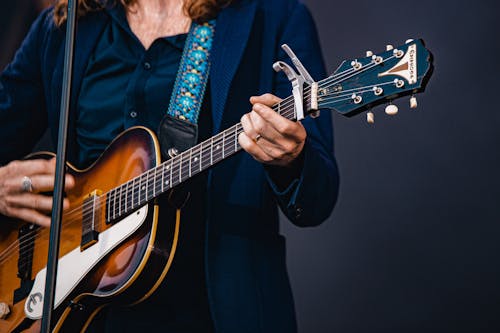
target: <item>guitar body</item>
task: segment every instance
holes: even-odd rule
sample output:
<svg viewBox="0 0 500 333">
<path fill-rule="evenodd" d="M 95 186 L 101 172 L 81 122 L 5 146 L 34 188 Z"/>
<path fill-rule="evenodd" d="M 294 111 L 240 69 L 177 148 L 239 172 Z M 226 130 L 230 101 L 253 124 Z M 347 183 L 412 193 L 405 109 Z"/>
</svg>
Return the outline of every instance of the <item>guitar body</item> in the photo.
<svg viewBox="0 0 500 333">
<path fill-rule="evenodd" d="M 55 332 L 83 332 L 97 312 L 105 306 L 113 303 L 122 305 L 137 303 L 145 299 L 158 287 L 170 267 L 176 247 L 180 220 L 180 210 L 174 207 L 162 207 L 162 222 L 159 223 L 159 207 L 154 201 L 127 215 L 111 222 L 105 220 L 105 209 L 96 209 L 92 221 L 100 230 L 93 241 L 84 241 L 82 225 L 88 224 L 88 213 L 94 201 L 89 199 L 93 193 L 104 193 L 142 174 L 160 163 L 159 145 L 153 132 L 140 127 L 128 130 L 119 136 L 93 165 L 85 170 L 78 170 L 70 165 L 68 172 L 75 177 L 76 187 L 67 193 L 71 208 L 65 212 L 63 220 L 53 323 Z M 49 230 L 34 226 L 14 222 L 0 228 L 0 302 L 8 305 L 11 313 L 0 320 L 0 332 L 33 332 L 38 331 L 42 311 L 48 248 Z M 46 154 L 37 154 L 29 158 L 51 158 Z"/>
</svg>

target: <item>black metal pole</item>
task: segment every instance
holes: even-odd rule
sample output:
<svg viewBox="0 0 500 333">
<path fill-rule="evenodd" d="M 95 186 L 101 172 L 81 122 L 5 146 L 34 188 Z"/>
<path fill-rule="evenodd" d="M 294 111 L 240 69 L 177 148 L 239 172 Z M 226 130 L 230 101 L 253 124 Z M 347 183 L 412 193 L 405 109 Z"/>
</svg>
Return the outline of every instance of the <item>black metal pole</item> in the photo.
<svg viewBox="0 0 500 333">
<path fill-rule="evenodd" d="M 54 304 L 56 282 L 60 240 L 60 234 L 62 218 L 65 178 L 66 150 L 71 90 L 75 34 L 77 10 L 78 5 L 77 0 L 68 0 L 68 7 L 65 49 L 63 83 L 60 112 L 60 119 L 58 137 L 54 193 L 48 258 L 43 310 L 41 325 L 41 333 L 50 333 L 52 326 L 52 315 Z"/>
</svg>

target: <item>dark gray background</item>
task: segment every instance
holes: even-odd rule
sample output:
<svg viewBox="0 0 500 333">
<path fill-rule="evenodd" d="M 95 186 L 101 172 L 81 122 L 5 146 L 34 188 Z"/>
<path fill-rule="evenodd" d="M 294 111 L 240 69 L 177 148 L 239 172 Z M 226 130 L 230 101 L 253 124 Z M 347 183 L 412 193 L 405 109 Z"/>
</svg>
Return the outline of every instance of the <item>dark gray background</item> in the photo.
<svg viewBox="0 0 500 333">
<path fill-rule="evenodd" d="M 341 189 L 338 205 L 329 221 L 314 229 L 298 229 L 284 221 L 282 231 L 288 238 L 288 263 L 295 296 L 300 332 L 500 332 L 500 218 L 498 201 L 500 197 L 500 157 L 498 152 L 500 121 L 495 91 L 500 73 L 497 57 L 500 52 L 499 42 L 498 5 L 496 1 L 431 1 L 385 0 L 333 1 L 307 0 L 318 25 L 328 69 L 331 73 L 342 60 L 364 56 L 365 50 L 382 51 L 387 43 L 399 45 L 409 38 L 423 38 L 435 56 L 435 72 L 426 92 L 419 96 L 419 109 L 410 111 L 407 98 L 399 101 L 400 111 L 396 117 L 385 116 L 382 108 L 376 109 L 376 125 L 367 125 L 364 116 L 348 119 L 335 115 L 336 154 L 341 172 Z M 34 0 L 1 1 L 0 13 L 1 67 L 10 56 L 10 49 L 25 32 L 21 21 L 32 19 L 35 11 Z"/>
<path fill-rule="evenodd" d="M 341 184 L 339 201 L 331 219 L 318 228 L 303 230 L 283 222 L 283 232 L 288 238 L 288 260 L 301 332 L 500 332 L 500 215 L 499 211 L 500 187 L 500 117 L 496 93 L 500 71 L 497 57 L 500 52 L 498 1 L 380 0 L 337 1 L 307 0 L 308 5 L 317 21 L 328 69 L 331 73 L 342 60 L 364 56 L 365 50 L 382 51 L 387 43 L 397 45 L 409 38 L 423 38 L 435 56 L 435 71 L 426 92 L 418 97 L 418 110 L 409 110 L 408 97 L 397 102 L 400 112 L 396 117 L 386 116 L 382 107 L 375 109 L 376 125 L 367 125 L 364 114 L 350 119 L 334 115 L 336 154 L 340 168 Z"/>
</svg>

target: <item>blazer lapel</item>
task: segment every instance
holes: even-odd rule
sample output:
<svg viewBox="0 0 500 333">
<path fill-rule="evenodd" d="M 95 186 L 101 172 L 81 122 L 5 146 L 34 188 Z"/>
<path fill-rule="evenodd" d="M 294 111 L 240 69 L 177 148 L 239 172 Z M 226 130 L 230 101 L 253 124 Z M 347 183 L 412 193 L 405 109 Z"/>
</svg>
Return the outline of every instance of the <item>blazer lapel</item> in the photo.
<svg viewBox="0 0 500 333">
<path fill-rule="evenodd" d="M 213 127 L 214 134 L 219 132 L 224 109 L 232 80 L 235 74 L 246 46 L 253 22 L 256 10 L 256 1 L 241 1 L 223 10 L 219 15 L 217 19 L 217 24 L 211 60 L 211 79 L 210 83 L 211 87 Z"/>
</svg>

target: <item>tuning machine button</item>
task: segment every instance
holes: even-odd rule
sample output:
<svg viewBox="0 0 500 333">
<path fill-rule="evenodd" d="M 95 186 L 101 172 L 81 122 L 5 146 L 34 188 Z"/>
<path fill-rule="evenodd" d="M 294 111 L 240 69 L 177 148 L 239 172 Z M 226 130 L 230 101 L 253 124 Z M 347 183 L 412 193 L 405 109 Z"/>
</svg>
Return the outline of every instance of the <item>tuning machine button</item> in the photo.
<svg viewBox="0 0 500 333">
<path fill-rule="evenodd" d="M 366 52 L 366 57 L 372 57 L 373 56 L 373 52 L 369 50 L 367 51 Z"/>
<path fill-rule="evenodd" d="M 386 44 L 386 51 L 390 51 L 394 49 L 393 45 L 388 44 L 387 46 Z"/>
<path fill-rule="evenodd" d="M 392 116 L 392 115 L 396 115 L 398 112 L 398 107 L 395 105 L 391 103 L 392 104 L 387 105 L 385 109 L 385 113 Z"/>
<path fill-rule="evenodd" d="M 415 96 L 412 96 L 410 99 L 410 108 L 413 109 L 417 108 L 418 104 L 417 100 Z"/>
<path fill-rule="evenodd" d="M 413 42 L 415 40 L 413 39 L 407 39 L 405 42 L 405 44 L 409 44 Z"/>
</svg>

